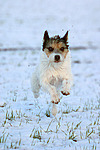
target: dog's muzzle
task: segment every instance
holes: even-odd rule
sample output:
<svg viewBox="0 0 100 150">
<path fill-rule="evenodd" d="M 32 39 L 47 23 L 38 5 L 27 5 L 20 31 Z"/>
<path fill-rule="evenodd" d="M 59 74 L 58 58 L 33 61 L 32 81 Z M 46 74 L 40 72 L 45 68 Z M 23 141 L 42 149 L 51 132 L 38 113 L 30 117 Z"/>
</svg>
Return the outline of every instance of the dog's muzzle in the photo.
<svg viewBox="0 0 100 150">
<path fill-rule="evenodd" d="M 59 55 L 55 55 L 54 60 L 56 61 L 54 62 L 59 62 L 60 60 L 60 56 Z"/>
</svg>

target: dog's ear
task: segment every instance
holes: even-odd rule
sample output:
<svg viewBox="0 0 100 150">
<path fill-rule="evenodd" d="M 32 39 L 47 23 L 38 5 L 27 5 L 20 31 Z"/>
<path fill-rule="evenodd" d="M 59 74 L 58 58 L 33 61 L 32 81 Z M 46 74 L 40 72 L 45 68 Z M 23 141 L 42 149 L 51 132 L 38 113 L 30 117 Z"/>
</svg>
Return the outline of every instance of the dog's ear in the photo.
<svg viewBox="0 0 100 150">
<path fill-rule="evenodd" d="M 62 39 L 66 42 L 64 43 L 68 43 L 68 30 Z"/>
<path fill-rule="evenodd" d="M 44 32 L 43 43 L 43 49 L 42 50 L 44 51 L 46 44 L 49 39 L 48 31 L 47 30 Z"/>
<path fill-rule="evenodd" d="M 47 30 L 44 32 L 44 36 L 43 41 L 45 41 L 49 39 L 48 31 Z"/>
</svg>

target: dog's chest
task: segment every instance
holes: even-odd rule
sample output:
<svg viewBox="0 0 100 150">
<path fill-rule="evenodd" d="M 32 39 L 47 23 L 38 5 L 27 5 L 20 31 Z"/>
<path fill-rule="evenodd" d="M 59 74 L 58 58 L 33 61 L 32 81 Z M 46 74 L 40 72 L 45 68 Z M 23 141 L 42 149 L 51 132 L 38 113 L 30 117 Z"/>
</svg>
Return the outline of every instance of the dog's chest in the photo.
<svg viewBox="0 0 100 150">
<path fill-rule="evenodd" d="M 40 65 L 40 82 L 42 85 L 42 82 L 48 83 L 57 87 L 62 84 L 62 80 L 66 77 L 66 71 L 65 67 L 60 65 L 58 67 L 58 64 L 54 66 L 47 64 L 49 63 L 42 62 Z"/>
<path fill-rule="evenodd" d="M 59 78 L 57 78 L 52 75 L 49 80 L 49 84 L 54 85 L 52 86 L 58 87 L 62 85 L 62 79 L 58 77 Z"/>
</svg>

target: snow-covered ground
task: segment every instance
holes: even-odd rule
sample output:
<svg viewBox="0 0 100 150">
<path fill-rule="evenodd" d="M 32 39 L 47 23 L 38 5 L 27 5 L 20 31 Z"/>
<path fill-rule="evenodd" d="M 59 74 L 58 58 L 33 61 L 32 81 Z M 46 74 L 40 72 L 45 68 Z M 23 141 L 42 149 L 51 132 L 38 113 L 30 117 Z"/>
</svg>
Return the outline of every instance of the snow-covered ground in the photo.
<svg viewBox="0 0 100 150">
<path fill-rule="evenodd" d="M 11 0 L 0 0 L 0 46 L 1 48 L 12 47 L 38 47 L 42 44 L 42 40 L 43 32 L 47 29 L 50 33 L 50 35 L 61 34 L 59 35 L 64 35 L 67 30 L 70 30 L 70 36 L 69 38 L 70 46 L 89 46 L 87 47 L 93 46 L 98 48 L 99 44 L 100 30 L 100 20 L 99 22 L 100 14 L 100 0 L 83 0 L 85 1 L 79 0 L 47 0 L 15 0 L 17 1 Z"/>
<path fill-rule="evenodd" d="M 33 149 L 38 150 L 46 149 L 61 150 L 59 149 L 68 150 L 100 150 L 100 43 L 99 45 L 100 39 L 100 1 L 98 0 L 71 0 L 69 1 L 65 0 L 61 1 L 53 0 L 15 0 L 17 1 L 9 0 L 0 1 L 0 50 L 17 48 L 19 51 L 0 51 L 0 150 L 12 149 L 31 150 Z M 69 43 L 71 48 L 72 62 L 72 69 L 74 77 L 74 85 L 71 92 L 71 95 L 66 97 L 64 95 L 58 105 L 53 105 L 50 101 L 50 96 L 42 91 L 40 93 L 40 97 L 36 100 L 33 96 L 30 85 L 30 77 L 35 68 L 37 63 L 39 60 L 39 50 L 42 44 L 43 31 L 47 29 L 52 37 L 55 34 L 65 35 L 66 30 L 70 30 L 69 39 Z M 27 50 L 22 51 L 21 48 L 26 48 Z M 34 50 L 29 50 L 31 46 Z"/>
</svg>

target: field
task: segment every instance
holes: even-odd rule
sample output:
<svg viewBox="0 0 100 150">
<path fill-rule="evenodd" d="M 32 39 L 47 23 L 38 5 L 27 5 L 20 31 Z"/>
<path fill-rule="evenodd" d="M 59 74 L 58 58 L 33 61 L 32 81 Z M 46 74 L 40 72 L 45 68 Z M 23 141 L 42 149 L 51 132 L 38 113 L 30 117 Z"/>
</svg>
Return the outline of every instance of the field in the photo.
<svg viewBox="0 0 100 150">
<path fill-rule="evenodd" d="M 69 7 L 65 5 L 66 1 L 64 0 L 62 5 L 68 15 L 64 11 L 60 6 L 60 2 L 54 9 L 52 0 L 49 7 L 46 0 L 44 0 L 43 4 L 41 0 L 36 1 L 28 0 L 19 0 L 14 3 L 13 0 L 4 1 L 0 3 L 0 150 L 14 149 L 27 150 L 73 150 L 100 150 L 100 47 L 99 43 L 100 37 L 100 27 L 99 29 L 100 22 L 97 24 L 100 13 L 100 3 L 98 0 L 94 1 L 88 1 L 84 0 L 84 2 L 77 0 L 78 4 L 71 0 L 69 3 Z M 39 53 L 41 49 L 43 32 L 46 28 L 51 36 L 58 34 L 63 35 L 66 31 L 70 29 L 69 42 L 72 59 L 72 70 L 74 78 L 74 85 L 69 96 L 65 96 L 61 97 L 61 101 L 59 104 L 55 105 L 50 102 L 50 96 L 41 90 L 39 99 L 35 99 L 31 90 L 30 83 L 30 78 L 39 60 Z M 57 1 L 53 2 L 55 6 Z M 32 13 L 33 9 L 35 13 Z M 77 14 L 74 14 L 76 10 Z"/>
</svg>

